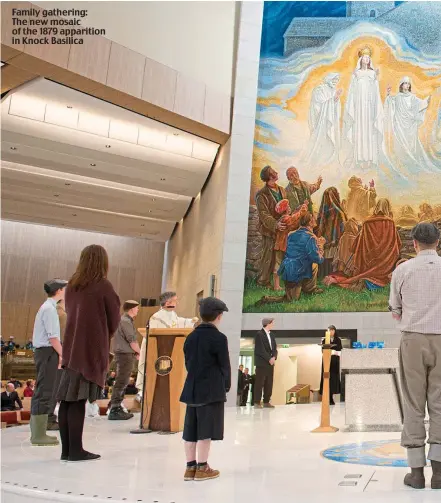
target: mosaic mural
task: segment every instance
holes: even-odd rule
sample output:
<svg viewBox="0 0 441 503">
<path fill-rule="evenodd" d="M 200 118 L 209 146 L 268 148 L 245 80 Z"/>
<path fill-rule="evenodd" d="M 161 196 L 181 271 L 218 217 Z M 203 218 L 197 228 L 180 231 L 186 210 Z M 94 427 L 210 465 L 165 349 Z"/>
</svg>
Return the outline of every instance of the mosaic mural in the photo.
<svg viewBox="0 0 441 503">
<path fill-rule="evenodd" d="M 327 449 L 322 452 L 322 456 L 330 460 L 351 464 L 375 466 L 396 467 L 408 467 L 406 451 L 400 445 L 400 440 L 382 440 L 380 441 L 369 441 L 358 443 L 341 445 Z"/>
<path fill-rule="evenodd" d="M 410 230 L 419 221 L 432 221 L 441 226 L 441 29 L 441 2 L 265 2 L 263 21 L 251 188 L 244 304 L 244 312 L 307 312 L 386 311 L 391 275 L 397 264 L 414 256 Z"/>
</svg>

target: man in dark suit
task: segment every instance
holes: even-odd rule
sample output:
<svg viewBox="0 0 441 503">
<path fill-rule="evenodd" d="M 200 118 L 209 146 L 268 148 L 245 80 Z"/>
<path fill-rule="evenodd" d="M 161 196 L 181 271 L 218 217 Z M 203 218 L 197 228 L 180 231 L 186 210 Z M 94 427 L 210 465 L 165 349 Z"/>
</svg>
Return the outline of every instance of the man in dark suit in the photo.
<svg viewBox="0 0 441 503">
<path fill-rule="evenodd" d="M 254 406 L 257 408 L 275 408 L 270 402 L 273 388 L 274 368 L 275 362 L 277 358 L 277 344 L 274 335 L 270 332 L 274 324 L 274 319 L 266 318 L 262 322 L 263 328 L 256 334 L 255 341 L 255 346 L 254 357 L 256 369 L 256 373 L 254 389 Z M 263 407 L 261 403 L 262 392 L 263 390 Z"/>
<path fill-rule="evenodd" d="M 245 384 L 244 383 L 244 372 L 243 374 L 244 367 L 243 365 L 239 365 L 238 373 L 237 394 L 237 406 L 240 406 L 242 402 L 242 396 Z"/>
<path fill-rule="evenodd" d="M 243 387 L 241 406 L 246 406 L 252 378 L 249 374 L 249 369 L 245 368 L 243 375 L 244 389 Z"/>
<path fill-rule="evenodd" d="M 200 301 L 200 313 L 202 322 L 187 338 L 184 345 L 185 366 L 188 372 L 180 400 L 187 405 L 184 427 L 183 436 L 187 461 L 187 467 L 184 477 L 184 481 L 204 481 L 219 477 L 219 471 L 211 469 L 207 462 L 210 446 L 212 440 L 223 440 L 224 430 L 224 410 L 226 399 L 226 393 L 231 389 L 231 371 L 227 337 L 217 329 L 224 312 L 228 312 L 227 306 L 220 300 L 213 297 L 208 297 Z M 196 452 L 198 457 L 196 461 Z"/>
<path fill-rule="evenodd" d="M 18 394 L 15 390 L 15 387 L 13 383 L 8 383 L 6 387 L 6 391 L 1 394 L 1 411 L 13 411 L 18 409 L 21 410 L 24 408 Z"/>
</svg>

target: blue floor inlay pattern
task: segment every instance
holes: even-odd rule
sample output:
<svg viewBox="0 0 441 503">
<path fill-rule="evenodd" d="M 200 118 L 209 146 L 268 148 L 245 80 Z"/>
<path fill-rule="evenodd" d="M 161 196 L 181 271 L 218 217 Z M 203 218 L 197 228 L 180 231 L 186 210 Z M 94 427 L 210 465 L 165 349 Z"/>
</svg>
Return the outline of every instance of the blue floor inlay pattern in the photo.
<svg viewBox="0 0 441 503">
<path fill-rule="evenodd" d="M 400 440 L 383 440 L 379 441 L 369 441 L 357 443 L 341 445 L 329 448 L 322 452 L 322 456 L 333 461 L 354 464 L 376 466 L 407 467 L 406 451 L 400 446 Z"/>
</svg>

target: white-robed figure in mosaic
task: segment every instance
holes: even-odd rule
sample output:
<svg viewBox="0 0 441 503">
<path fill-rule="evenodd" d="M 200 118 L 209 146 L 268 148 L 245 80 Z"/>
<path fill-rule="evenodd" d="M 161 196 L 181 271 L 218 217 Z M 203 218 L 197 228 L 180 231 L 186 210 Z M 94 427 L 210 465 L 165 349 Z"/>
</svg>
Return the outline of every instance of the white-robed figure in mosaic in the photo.
<svg viewBox="0 0 441 503">
<path fill-rule="evenodd" d="M 378 167 L 385 158 L 384 151 L 384 112 L 379 87 L 379 70 L 375 69 L 371 58 L 372 52 L 368 46 L 359 51 L 357 65 L 353 74 L 345 106 L 343 121 L 343 136 L 348 150 L 345 162 L 346 168 L 359 167 L 365 169 Z"/>
<path fill-rule="evenodd" d="M 160 310 L 152 316 L 149 321 L 148 328 L 192 328 L 199 318 L 183 318 L 178 316 L 175 310 L 177 306 L 178 300 L 177 294 L 174 292 L 165 292 L 160 295 Z M 138 389 L 138 399 L 140 400 L 142 396 L 144 384 L 145 361 L 147 344 L 147 337 L 143 337 L 138 367 L 138 371 L 136 385 Z"/>
<path fill-rule="evenodd" d="M 310 137 L 305 155 L 302 160 L 310 167 L 329 165 L 339 161 L 340 141 L 340 126 L 341 106 L 340 97 L 343 91 L 337 88 L 340 78 L 340 73 L 328 73 L 322 83 L 313 89 L 311 99 L 309 113 L 309 119 Z"/>
<path fill-rule="evenodd" d="M 421 142 L 419 135 L 419 128 L 424 122 L 427 110 L 430 104 L 431 97 L 429 96 L 423 99 L 418 98 L 412 91 L 412 85 L 410 77 L 407 76 L 402 78 L 399 84 L 399 92 L 395 95 L 391 94 L 392 89 L 389 84 L 385 104 L 387 140 L 387 147 L 390 158 L 402 169 L 406 172 L 410 172 L 415 174 L 421 171 L 432 172 L 438 169 L 428 156 Z"/>
</svg>

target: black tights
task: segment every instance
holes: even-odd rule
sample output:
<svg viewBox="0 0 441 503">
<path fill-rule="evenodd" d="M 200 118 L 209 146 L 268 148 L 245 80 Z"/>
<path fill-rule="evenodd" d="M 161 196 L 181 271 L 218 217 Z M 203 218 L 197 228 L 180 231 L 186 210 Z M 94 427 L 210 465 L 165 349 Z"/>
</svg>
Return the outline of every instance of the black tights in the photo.
<svg viewBox="0 0 441 503">
<path fill-rule="evenodd" d="M 58 418 L 59 427 L 62 446 L 62 456 L 68 456 L 72 458 L 81 457 L 85 452 L 82 445 L 82 440 L 85 415 L 85 410 L 86 400 L 82 400 L 74 402 L 61 401 L 59 409 Z"/>
</svg>

